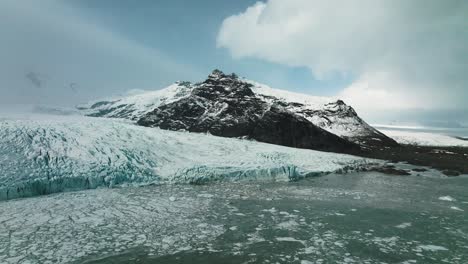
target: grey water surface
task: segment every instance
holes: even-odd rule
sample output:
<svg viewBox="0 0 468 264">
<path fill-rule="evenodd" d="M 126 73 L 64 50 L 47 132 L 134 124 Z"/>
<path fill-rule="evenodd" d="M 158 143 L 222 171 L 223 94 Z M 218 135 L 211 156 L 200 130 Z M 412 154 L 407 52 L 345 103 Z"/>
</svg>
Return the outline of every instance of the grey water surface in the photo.
<svg viewBox="0 0 468 264">
<path fill-rule="evenodd" d="M 225 227 L 225 231 L 213 241 L 211 250 L 197 249 L 197 245 L 190 245 L 191 250 L 185 250 L 169 256 L 155 257 L 146 257 L 144 248 L 137 248 L 123 254 L 96 260 L 89 263 L 126 263 L 130 260 L 141 263 L 468 263 L 468 178 L 456 178 L 398 177 L 372 173 L 358 174 L 334 175 L 292 183 L 277 183 L 245 186 L 239 185 L 194 187 L 190 192 L 194 197 L 201 189 L 213 195 L 210 208 L 207 212 L 207 222 Z"/>
<path fill-rule="evenodd" d="M 74 192 L 1 202 L 0 231 L 0 258 L 9 263 L 272 263 L 468 263 L 468 177 L 447 178 L 436 176 L 392 176 L 371 172 L 361 173 L 335 174 L 293 182 L 240 182 L 197 185 L 149 186 Z"/>
</svg>

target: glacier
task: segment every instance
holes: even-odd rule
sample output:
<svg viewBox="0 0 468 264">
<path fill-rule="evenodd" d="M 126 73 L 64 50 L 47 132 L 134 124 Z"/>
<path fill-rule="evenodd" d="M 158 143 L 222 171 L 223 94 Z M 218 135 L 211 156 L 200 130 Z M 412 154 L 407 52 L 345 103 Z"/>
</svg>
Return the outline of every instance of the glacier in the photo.
<svg viewBox="0 0 468 264">
<path fill-rule="evenodd" d="M 187 183 L 198 184 L 216 181 L 251 181 L 256 180 L 279 181 L 288 181 L 357 167 L 375 160 L 347 155 L 284 147 L 242 139 L 216 137 L 212 135 L 171 131 L 137 126 L 127 120 L 107 118 L 37 114 L 20 115 L 4 116 L 0 118 L 0 200 L 41 195 L 65 191 L 134 185 Z"/>
</svg>

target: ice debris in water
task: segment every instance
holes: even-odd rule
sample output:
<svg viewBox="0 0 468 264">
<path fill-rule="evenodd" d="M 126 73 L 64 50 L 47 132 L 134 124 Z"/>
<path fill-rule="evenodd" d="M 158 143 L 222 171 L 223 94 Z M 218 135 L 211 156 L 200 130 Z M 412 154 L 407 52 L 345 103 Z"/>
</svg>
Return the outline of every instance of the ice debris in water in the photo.
<svg viewBox="0 0 468 264">
<path fill-rule="evenodd" d="M 426 251 L 445 251 L 449 249 L 446 248 L 441 246 L 433 245 L 422 245 L 417 248 L 419 248 Z"/>
<path fill-rule="evenodd" d="M 399 225 L 396 226 L 396 228 L 404 229 L 412 226 L 412 224 L 407 222 L 406 222 L 404 223 L 403 223 Z"/>
<path fill-rule="evenodd" d="M 455 206 L 451 206 L 450 209 L 458 211 L 464 211 L 464 210 L 460 208 Z"/>
<path fill-rule="evenodd" d="M 456 199 L 455 199 L 450 196 L 443 196 L 438 198 L 440 199 L 438 200 L 447 201 L 451 201 L 449 202 L 456 201 Z"/>
</svg>

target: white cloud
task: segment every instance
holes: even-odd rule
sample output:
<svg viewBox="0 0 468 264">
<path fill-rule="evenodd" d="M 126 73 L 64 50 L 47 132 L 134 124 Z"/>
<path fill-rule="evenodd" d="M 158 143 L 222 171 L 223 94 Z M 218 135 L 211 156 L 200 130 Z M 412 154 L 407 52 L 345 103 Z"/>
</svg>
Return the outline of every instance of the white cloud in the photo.
<svg viewBox="0 0 468 264">
<path fill-rule="evenodd" d="M 405 85 L 401 83 L 395 83 L 387 73 L 375 73 L 371 75 L 365 75 L 354 82 L 340 93 L 337 97 L 345 98 L 346 102 L 353 106 L 356 106 L 358 111 L 366 112 L 374 110 L 386 110 L 406 108 L 410 107 L 413 108 L 425 108 L 425 103 L 417 98 L 413 98 L 408 94 L 404 95 L 392 92 L 392 87 L 397 86 L 402 87 Z"/>
<path fill-rule="evenodd" d="M 217 41 L 218 47 L 228 48 L 234 58 L 253 57 L 292 66 L 307 66 L 318 78 L 326 78 L 337 73 L 353 74 L 357 77 L 356 82 L 342 91 L 339 95 L 360 109 L 367 109 L 454 108 L 459 107 L 468 108 L 466 101 L 468 97 L 468 44 L 468 21 L 465 16 L 468 12 L 468 1 L 407 0 L 358 0 L 352 1 L 330 0 L 270 0 L 266 2 L 258 2 L 240 14 L 226 18 L 220 29 Z"/>
</svg>

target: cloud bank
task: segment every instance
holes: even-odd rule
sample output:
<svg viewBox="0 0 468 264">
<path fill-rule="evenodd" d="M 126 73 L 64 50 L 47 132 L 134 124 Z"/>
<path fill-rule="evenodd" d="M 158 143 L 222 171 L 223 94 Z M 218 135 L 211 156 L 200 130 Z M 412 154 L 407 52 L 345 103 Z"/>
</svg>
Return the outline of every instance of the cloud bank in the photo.
<svg viewBox="0 0 468 264">
<path fill-rule="evenodd" d="M 0 104 L 48 104 L 71 105 L 99 97 L 106 96 L 132 89 L 150 89 L 161 88 L 182 77 L 189 78 L 200 75 L 194 68 L 175 61 L 153 47 L 149 47 L 127 38 L 106 27 L 100 25 L 71 5 L 70 1 L 50 0 L 21 0 L 0 0 L 0 49 Z"/>
<path fill-rule="evenodd" d="M 468 109 L 468 18 L 468 1 L 460 0 L 447 1 L 431 0 L 359 0 L 352 1 L 330 0 L 269 0 L 265 2 L 259 2 L 239 14 L 231 16 L 225 19 L 218 33 L 217 42 L 218 47 L 227 48 L 234 58 L 254 57 L 290 66 L 307 66 L 317 78 L 332 78 L 338 74 L 350 74 L 357 79 L 338 95 L 362 111 L 398 109 Z"/>
</svg>

